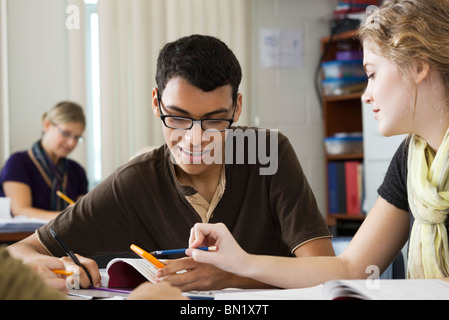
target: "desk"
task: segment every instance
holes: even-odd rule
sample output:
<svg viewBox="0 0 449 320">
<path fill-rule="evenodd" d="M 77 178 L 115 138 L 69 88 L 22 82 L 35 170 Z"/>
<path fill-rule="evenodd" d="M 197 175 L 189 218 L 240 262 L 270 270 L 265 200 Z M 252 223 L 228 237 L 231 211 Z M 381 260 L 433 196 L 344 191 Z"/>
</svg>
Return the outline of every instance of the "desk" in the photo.
<svg viewBox="0 0 449 320">
<path fill-rule="evenodd" d="M 50 220 L 46 220 L 34 218 L 30 218 L 22 216 L 18 216 L 18 217 L 6 219 L 0 219 L 0 242 L 14 242 L 19 241 L 29 236 L 34 233 L 37 229 L 48 222 Z"/>
<path fill-rule="evenodd" d="M 29 236 L 35 232 L 25 231 L 27 232 L 15 232 L 1 233 L 0 231 L 0 242 L 14 242 L 19 241 Z"/>
</svg>

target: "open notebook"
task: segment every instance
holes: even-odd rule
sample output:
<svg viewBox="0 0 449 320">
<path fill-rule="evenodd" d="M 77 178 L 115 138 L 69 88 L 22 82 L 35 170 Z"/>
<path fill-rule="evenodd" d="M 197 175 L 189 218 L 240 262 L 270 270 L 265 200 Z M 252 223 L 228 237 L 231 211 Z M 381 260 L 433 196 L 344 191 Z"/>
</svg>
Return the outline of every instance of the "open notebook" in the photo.
<svg viewBox="0 0 449 320">
<path fill-rule="evenodd" d="M 323 285 L 319 285 L 315 287 L 298 289 L 268 290 L 229 292 L 224 291 L 215 294 L 215 300 L 449 300 L 449 283 L 441 280 L 378 280 L 378 282 L 373 282 L 365 280 L 332 280 L 327 282 Z"/>
<path fill-rule="evenodd" d="M 146 281 L 156 283 L 156 273 L 159 268 L 146 259 L 138 258 L 117 258 L 110 261 L 107 266 L 106 269 L 109 279 L 107 285 L 110 288 L 134 288 Z"/>
</svg>

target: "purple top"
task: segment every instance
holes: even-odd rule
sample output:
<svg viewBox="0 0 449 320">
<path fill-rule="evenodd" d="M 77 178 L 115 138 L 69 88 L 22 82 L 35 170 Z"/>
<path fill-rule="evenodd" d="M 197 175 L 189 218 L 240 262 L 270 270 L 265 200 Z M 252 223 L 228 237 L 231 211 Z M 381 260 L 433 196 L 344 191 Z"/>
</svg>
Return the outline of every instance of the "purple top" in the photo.
<svg viewBox="0 0 449 320">
<path fill-rule="evenodd" d="M 26 150 L 14 154 L 8 159 L 0 174 L 0 196 L 4 197 L 3 183 L 6 181 L 22 182 L 30 186 L 32 194 L 32 206 L 38 208 L 45 210 L 50 210 L 50 189 L 44 180 L 42 176 L 28 155 Z M 75 161 L 68 159 L 67 170 L 67 196 L 75 201 L 80 196 L 86 194 L 88 185 L 86 174 L 83 168 Z"/>
</svg>

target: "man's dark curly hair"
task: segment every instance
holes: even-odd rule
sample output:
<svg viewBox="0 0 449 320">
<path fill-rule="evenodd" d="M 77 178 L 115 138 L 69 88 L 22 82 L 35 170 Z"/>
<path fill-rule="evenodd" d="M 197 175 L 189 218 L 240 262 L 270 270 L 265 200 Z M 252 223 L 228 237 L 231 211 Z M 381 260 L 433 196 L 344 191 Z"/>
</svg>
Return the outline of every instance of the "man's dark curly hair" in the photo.
<svg viewBox="0 0 449 320">
<path fill-rule="evenodd" d="M 169 80 L 170 81 L 173 77 L 181 77 L 192 85 L 206 92 L 212 91 L 221 86 L 228 85 L 232 85 L 232 95 L 233 101 L 236 101 L 239 87 L 242 76 L 242 71 L 239 63 L 233 52 L 229 49 L 227 45 L 220 40 L 212 36 L 196 35 L 191 35 L 166 44 L 160 52 L 157 62 L 156 81 L 158 88 L 160 98 Z"/>
</svg>

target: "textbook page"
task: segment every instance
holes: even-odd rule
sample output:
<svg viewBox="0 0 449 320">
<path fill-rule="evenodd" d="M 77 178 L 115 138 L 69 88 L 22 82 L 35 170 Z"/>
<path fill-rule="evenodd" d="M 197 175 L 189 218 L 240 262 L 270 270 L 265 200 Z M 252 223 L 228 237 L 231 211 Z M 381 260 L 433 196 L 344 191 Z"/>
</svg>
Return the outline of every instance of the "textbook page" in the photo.
<svg viewBox="0 0 449 320">
<path fill-rule="evenodd" d="M 123 287 L 134 287 L 142 282 L 143 277 L 147 280 L 153 283 L 156 283 L 156 273 L 158 269 L 157 267 L 147 260 L 138 258 L 137 259 L 131 258 L 116 258 L 109 262 L 106 268 L 109 278 L 108 286 L 110 286 L 113 282 L 115 287 L 118 283 L 123 285 Z"/>
<path fill-rule="evenodd" d="M 0 197 L 0 219 L 12 219 L 10 206 L 11 200 L 11 199 L 6 197 Z"/>
<path fill-rule="evenodd" d="M 246 290 L 226 292 L 226 289 L 214 295 L 215 300 L 323 300 L 322 293 L 323 285 L 319 285 L 312 287 L 307 288 L 291 289 L 280 289 L 258 290 Z"/>
<path fill-rule="evenodd" d="M 352 299 L 375 300 L 449 300 L 449 283 L 441 280 L 382 280 L 376 279 L 371 281 L 363 280 L 336 280 L 325 282 L 323 290 L 323 297 L 326 299 Z"/>
<path fill-rule="evenodd" d="M 144 276 L 150 281 L 153 283 L 156 283 L 157 276 L 156 275 L 158 268 L 155 266 L 150 262 L 144 259 L 123 259 L 121 260 L 129 264 L 130 264 Z"/>
<path fill-rule="evenodd" d="M 47 223 L 50 220 L 46 220 L 37 218 L 32 218 L 24 216 L 15 216 L 17 217 L 4 218 L 0 218 L 0 233 L 17 232 L 34 232 L 38 228 Z"/>
</svg>

